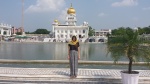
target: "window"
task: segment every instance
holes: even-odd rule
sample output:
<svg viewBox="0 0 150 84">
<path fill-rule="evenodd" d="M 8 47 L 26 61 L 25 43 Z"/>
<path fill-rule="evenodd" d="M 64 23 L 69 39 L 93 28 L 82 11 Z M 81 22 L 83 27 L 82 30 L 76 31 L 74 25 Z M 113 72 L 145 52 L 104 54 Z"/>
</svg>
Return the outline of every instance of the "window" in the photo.
<svg viewBox="0 0 150 84">
<path fill-rule="evenodd" d="M 75 33 L 77 33 L 77 30 L 75 30 Z"/>
<path fill-rule="evenodd" d="M 81 31 L 78 32 L 81 33 Z"/>
<path fill-rule="evenodd" d="M 63 38 L 63 35 L 61 35 L 61 38 Z"/>
<path fill-rule="evenodd" d="M 59 33 L 59 30 L 56 31 Z"/>
<path fill-rule="evenodd" d="M 73 33 L 71 29 L 70 32 L 71 33 Z"/>
<path fill-rule="evenodd" d="M 67 35 L 64 36 L 67 38 Z"/>
<path fill-rule="evenodd" d="M 67 30 L 64 32 L 67 33 Z"/>
<path fill-rule="evenodd" d="M 0 29 L 0 33 L 1 35 L 1 31 Z"/>
<path fill-rule="evenodd" d="M 63 30 L 61 30 L 61 33 L 63 33 Z"/>
<path fill-rule="evenodd" d="M 83 33 L 85 33 L 85 30 L 83 30 Z"/>
<path fill-rule="evenodd" d="M 3 35 L 6 35 L 8 33 L 5 31 L 4 30 Z"/>
<path fill-rule="evenodd" d="M 72 35 L 70 35 L 70 38 L 72 38 Z"/>
<path fill-rule="evenodd" d="M 81 34 L 80 36 L 79 34 L 79 38 L 82 38 Z"/>
<path fill-rule="evenodd" d="M 60 38 L 58 34 L 57 36 L 59 38 Z"/>
</svg>

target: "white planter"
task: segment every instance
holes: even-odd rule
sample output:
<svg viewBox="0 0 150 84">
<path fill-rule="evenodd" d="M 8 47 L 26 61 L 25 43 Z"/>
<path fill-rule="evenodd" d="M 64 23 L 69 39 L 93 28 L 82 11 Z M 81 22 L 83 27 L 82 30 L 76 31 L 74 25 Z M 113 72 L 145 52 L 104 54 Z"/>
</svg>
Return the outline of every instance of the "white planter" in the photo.
<svg viewBox="0 0 150 84">
<path fill-rule="evenodd" d="M 129 74 L 124 72 L 126 71 L 121 71 L 122 83 L 125 84 L 138 84 L 139 74 L 140 73 L 135 71 L 134 70 L 135 74 Z"/>
</svg>

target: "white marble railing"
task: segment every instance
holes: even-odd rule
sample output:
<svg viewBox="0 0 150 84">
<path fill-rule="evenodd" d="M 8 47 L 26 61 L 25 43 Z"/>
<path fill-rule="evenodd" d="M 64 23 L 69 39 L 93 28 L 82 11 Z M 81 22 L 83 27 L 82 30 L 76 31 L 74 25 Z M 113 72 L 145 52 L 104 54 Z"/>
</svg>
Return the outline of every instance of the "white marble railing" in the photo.
<svg viewBox="0 0 150 84">
<path fill-rule="evenodd" d="M 6 24 L 2 23 L 1 22 L 0 27 L 11 28 L 13 26 Z"/>
</svg>

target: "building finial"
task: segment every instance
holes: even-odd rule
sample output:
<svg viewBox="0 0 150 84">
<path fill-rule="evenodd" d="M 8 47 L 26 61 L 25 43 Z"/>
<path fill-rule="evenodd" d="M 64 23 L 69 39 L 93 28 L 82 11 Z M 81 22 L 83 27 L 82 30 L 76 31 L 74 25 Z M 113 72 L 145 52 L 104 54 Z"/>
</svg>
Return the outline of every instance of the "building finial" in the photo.
<svg viewBox="0 0 150 84">
<path fill-rule="evenodd" d="M 72 8 L 72 4 L 71 2 L 71 6 Z"/>
</svg>

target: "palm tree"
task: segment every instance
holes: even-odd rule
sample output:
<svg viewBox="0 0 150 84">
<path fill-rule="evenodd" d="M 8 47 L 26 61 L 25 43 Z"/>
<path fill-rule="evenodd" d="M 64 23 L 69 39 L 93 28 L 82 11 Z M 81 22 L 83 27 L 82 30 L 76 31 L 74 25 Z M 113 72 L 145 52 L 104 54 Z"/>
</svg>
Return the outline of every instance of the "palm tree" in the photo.
<svg viewBox="0 0 150 84">
<path fill-rule="evenodd" d="M 113 57 L 114 62 L 116 62 L 120 59 L 124 57 L 127 57 L 129 61 L 128 69 L 127 73 L 131 74 L 133 73 L 132 68 L 133 61 L 134 62 L 144 61 L 148 63 L 150 62 L 150 42 L 148 42 L 141 40 L 140 35 L 139 37 L 138 32 L 137 30 L 133 30 L 129 28 L 128 27 L 122 35 L 114 36 L 108 36 L 108 44 L 107 42 L 108 48 L 108 52 L 111 53 L 112 59 Z"/>
</svg>

